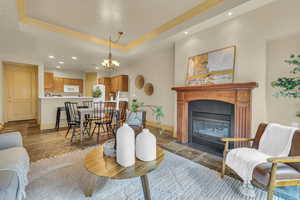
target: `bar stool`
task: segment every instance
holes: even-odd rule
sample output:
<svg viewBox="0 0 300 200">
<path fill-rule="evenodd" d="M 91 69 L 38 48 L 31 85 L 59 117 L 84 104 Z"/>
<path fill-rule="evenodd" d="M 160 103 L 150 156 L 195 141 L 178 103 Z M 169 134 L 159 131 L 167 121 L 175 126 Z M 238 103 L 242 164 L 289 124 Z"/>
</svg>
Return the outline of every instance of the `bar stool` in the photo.
<svg viewBox="0 0 300 200">
<path fill-rule="evenodd" d="M 55 128 L 58 132 L 60 127 L 61 112 L 64 111 L 65 111 L 65 107 L 57 107 L 56 122 Z"/>
</svg>

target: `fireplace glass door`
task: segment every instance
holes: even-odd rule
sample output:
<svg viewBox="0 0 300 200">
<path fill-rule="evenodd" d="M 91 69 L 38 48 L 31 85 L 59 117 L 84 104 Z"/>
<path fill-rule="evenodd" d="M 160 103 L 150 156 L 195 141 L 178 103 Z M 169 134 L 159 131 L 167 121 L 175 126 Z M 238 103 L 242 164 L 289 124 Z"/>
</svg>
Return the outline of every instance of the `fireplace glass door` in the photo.
<svg viewBox="0 0 300 200">
<path fill-rule="evenodd" d="M 224 102 L 216 101 L 197 101 L 190 105 L 189 110 L 189 143 L 198 145 L 202 146 L 203 150 L 209 150 L 209 152 L 213 151 L 216 153 L 222 153 L 224 147 L 224 143 L 219 140 L 223 138 L 231 137 L 233 129 L 233 105 Z"/>
<path fill-rule="evenodd" d="M 221 115 L 208 113 L 194 112 L 193 111 L 192 131 L 192 135 L 191 142 L 196 141 L 202 138 L 204 138 L 212 140 L 217 140 L 221 138 L 225 138 L 230 137 L 231 127 L 231 116 L 229 115 Z"/>
</svg>

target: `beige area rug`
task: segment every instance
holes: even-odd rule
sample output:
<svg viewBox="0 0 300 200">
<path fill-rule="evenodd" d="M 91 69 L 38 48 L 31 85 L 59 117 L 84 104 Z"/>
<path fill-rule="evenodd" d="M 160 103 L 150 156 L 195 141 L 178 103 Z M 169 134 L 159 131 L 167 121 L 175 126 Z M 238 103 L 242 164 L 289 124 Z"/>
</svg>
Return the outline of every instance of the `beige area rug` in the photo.
<svg viewBox="0 0 300 200">
<path fill-rule="evenodd" d="M 27 187 L 27 200 L 140 200 L 144 199 L 141 185 L 139 177 L 127 180 L 114 180 L 100 179 L 94 195 L 90 198 L 86 198 L 83 192 L 88 185 L 93 175 L 86 171 L 83 164 L 85 155 L 91 148 L 85 150 L 66 154 L 57 157 L 36 162 L 31 165 L 31 170 L 29 174 L 29 184 Z M 223 181 L 218 173 L 198 164 L 166 151 L 164 161 L 158 169 L 149 174 L 149 178 L 152 198 L 154 200 L 237 200 L 250 199 L 244 197 L 239 194 L 238 189 L 242 183 L 227 176 Z M 256 189 L 256 200 L 262 200 L 266 199 L 266 194 L 263 190 Z M 274 200 L 279 200 L 279 198 L 274 198 Z"/>
</svg>

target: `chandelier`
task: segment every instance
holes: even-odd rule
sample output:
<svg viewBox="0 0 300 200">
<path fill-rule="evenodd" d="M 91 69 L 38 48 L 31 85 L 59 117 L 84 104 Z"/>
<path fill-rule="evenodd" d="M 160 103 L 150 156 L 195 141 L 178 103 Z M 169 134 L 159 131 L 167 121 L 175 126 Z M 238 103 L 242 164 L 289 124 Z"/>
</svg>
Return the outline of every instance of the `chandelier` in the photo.
<svg viewBox="0 0 300 200">
<path fill-rule="evenodd" d="M 103 66 L 105 71 L 109 71 L 112 72 L 116 71 L 119 67 L 120 66 L 120 62 L 119 62 L 115 60 L 113 60 L 111 50 L 111 45 L 112 43 L 116 43 L 119 42 L 119 41 L 123 34 L 123 32 L 118 32 L 118 38 L 114 41 L 113 42 L 110 35 L 109 40 L 109 51 L 108 58 L 103 60 L 102 65 Z"/>
</svg>

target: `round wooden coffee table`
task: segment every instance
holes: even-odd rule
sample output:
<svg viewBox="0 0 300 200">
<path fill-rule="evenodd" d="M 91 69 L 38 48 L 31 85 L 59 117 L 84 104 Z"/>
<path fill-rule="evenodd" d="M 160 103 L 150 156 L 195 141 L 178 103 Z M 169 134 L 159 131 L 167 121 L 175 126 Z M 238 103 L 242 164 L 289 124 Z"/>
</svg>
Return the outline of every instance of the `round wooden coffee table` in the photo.
<svg viewBox="0 0 300 200">
<path fill-rule="evenodd" d="M 85 166 L 87 170 L 98 177 L 104 177 L 114 179 L 127 179 L 136 177 L 140 177 L 143 189 L 145 200 L 151 200 L 148 177 L 147 176 L 148 173 L 154 170 L 160 165 L 164 158 L 164 154 L 163 150 L 159 147 L 157 147 L 157 159 L 153 161 L 148 162 L 144 162 L 136 159 L 135 165 L 127 168 L 121 166 L 116 162 L 116 158 L 108 157 L 103 154 L 103 145 L 100 146 L 92 150 L 86 155 L 85 160 Z M 93 191 L 96 185 L 96 181 L 95 179 L 88 190 L 84 192 L 86 196 L 92 196 Z"/>
</svg>

